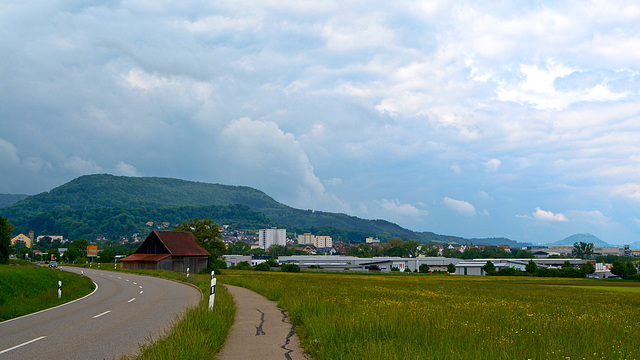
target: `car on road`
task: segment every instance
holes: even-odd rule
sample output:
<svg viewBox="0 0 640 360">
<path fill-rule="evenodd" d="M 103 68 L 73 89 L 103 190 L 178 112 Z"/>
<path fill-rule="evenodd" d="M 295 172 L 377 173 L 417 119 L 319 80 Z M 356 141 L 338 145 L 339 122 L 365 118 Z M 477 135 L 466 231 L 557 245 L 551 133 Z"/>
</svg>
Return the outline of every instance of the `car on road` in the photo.
<svg viewBox="0 0 640 360">
<path fill-rule="evenodd" d="M 57 268 L 58 266 L 57 262 L 55 261 L 50 261 L 49 266 L 51 268 Z"/>
</svg>

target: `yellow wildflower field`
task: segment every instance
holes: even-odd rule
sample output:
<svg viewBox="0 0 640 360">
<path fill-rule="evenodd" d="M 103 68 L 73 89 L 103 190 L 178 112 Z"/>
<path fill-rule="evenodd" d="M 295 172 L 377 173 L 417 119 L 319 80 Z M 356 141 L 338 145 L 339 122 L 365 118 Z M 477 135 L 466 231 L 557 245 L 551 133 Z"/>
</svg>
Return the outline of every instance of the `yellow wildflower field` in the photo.
<svg viewBox="0 0 640 360">
<path fill-rule="evenodd" d="M 315 359 L 595 359 L 640 359 L 640 292 L 640 283 L 612 282 L 582 279 L 549 279 L 522 277 L 482 277 L 412 274 L 283 273 L 279 272 L 229 271 L 218 277 L 223 282 L 247 287 L 277 301 L 298 327 L 297 331 L 307 352 Z M 616 291 L 621 286 L 634 290 Z"/>
</svg>

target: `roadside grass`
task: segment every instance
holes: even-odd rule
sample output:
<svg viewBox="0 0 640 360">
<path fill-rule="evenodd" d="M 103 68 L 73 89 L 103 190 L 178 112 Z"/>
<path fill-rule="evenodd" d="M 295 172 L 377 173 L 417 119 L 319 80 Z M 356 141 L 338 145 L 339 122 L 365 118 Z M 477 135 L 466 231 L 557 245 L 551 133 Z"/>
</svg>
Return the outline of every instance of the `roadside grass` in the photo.
<svg viewBox="0 0 640 360">
<path fill-rule="evenodd" d="M 0 265 L 0 321 L 4 321 L 65 303 L 88 294 L 96 288 L 93 282 L 86 277 L 52 268 L 34 265 L 25 261 L 12 261 L 13 265 Z M 62 281 L 62 291 L 60 300 L 58 296 L 58 281 Z"/>
<path fill-rule="evenodd" d="M 115 271 L 113 264 L 102 264 L 98 268 L 95 263 L 92 268 L 101 270 L 131 273 L 159 277 L 189 283 L 199 288 L 204 295 L 197 306 L 187 308 L 183 314 L 175 318 L 167 333 L 155 338 L 148 338 L 149 342 L 140 346 L 138 354 L 123 356 L 122 360 L 145 359 L 212 359 L 221 351 L 234 319 L 236 307 L 232 297 L 223 287 L 217 287 L 213 311 L 208 310 L 211 276 L 207 274 L 193 274 L 187 279 L 185 274 L 173 271 L 159 270 L 132 270 L 119 268 Z M 79 266 L 89 268 L 88 264 Z"/>
<path fill-rule="evenodd" d="M 633 292 L 619 292 L 619 283 L 582 279 L 437 276 L 418 274 L 366 274 L 261 272 L 228 270 L 218 277 L 219 281 L 248 288 L 279 302 L 279 306 L 288 311 L 307 352 L 316 360 L 377 358 L 390 359 L 639 359 L 640 355 L 637 340 L 640 335 L 640 294 Z M 625 284 L 624 289 L 640 289 L 640 284 Z"/>
</svg>

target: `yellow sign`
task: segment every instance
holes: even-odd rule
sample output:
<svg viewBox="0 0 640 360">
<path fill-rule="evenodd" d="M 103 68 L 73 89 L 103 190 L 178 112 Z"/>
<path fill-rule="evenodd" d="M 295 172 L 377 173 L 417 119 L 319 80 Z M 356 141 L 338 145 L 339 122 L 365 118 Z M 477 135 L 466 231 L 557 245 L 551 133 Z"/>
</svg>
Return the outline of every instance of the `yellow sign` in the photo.
<svg viewBox="0 0 640 360">
<path fill-rule="evenodd" d="M 98 251 L 98 247 L 96 246 L 87 246 L 87 255 L 90 256 L 97 256 Z"/>
</svg>

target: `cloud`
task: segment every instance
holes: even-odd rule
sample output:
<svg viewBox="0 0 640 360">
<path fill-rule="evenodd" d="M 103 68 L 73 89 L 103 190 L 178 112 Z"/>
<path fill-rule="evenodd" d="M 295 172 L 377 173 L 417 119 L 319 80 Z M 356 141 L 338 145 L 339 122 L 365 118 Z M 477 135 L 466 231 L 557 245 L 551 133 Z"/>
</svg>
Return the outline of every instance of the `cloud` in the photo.
<svg viewBox="0 0 640 360">
<path fill-rule="evenodd" d="M 501 161 L 497 159 L 493 158 L 495 159 L 491 159 L 484 163 L 487 170 L 493 171 L 497 171 L 501 164 Z"/>
<path fill-rule="evenodd" d="M 470 203 L 465 201 L 453 199 L 448 197 L 443 198 L 443 202 L 446 206 L 462 215 L 467 216 L 472 216 L 476 215 L 476 210 L 474 206 Z"/>
<path fill-rule="evenodd" d="M 499 101 L 511 101 L 523 104 L 528 104 L 537 109 L 544 110 L 550 109 L 555 110 L 563 110 L 577 102 L 593 102 L 616 101 L 629 97 L 631 94 L 627 92 L 617 93 L 611 90 L 604 82 L 596 85 L 590 88 L 567 91 L 560 91 L 554 86 L 557 80 L 570 75 L 579 70 L 566 67 L 561 64 L 557 64 L 552 61 L 548 61 L 545 69 L 541 69 L 534 65 L 520 65 L 520 71 L 524 76 L 524 80 L 515 85 L 511 84 L 506 84 L 500 87 L 497 91 Z"/>
<path fill-rule="evenodd" d="M 77 175 L 91 174 L 98 173 L 103 171 L 101 167 L 96 164 L 93 160 L 89 160 L 81 158 L 77 156 L 73 156 L 62 163 L 62 166 L 63 169 Z"/>
<path fill-rule="evenodd" d="M 401 203 L 398 199 L 394 200 L 383 199 L 374 203 L 377 205 L 378 209 L 373 208 L 369 209 L 376 217 L 385 219 L 406 226 L 406 224 L 411 224 L 416 225 L 424 222 L 424 217 L 428 216 L 428 212 L 420 209 L 413 205 L 405 203 Z"/>
<path fill-rule="evenodd" d="M 115 174 L 119 175 L 128 176 L 139 176 L 136 168 L 132 165 L 125 163 L 121 161 L 116 165 Z"/>
<path fill-rule="evenodd" d="M 634 201 L 640 202 L 640 184 L 634 183 L 629 183 L 625 184 L 619 185 L 613 188 L 612 193 L 613 196 L 620 197 Z"/>
<path fill-rule="evenodd" d="M 20 161 L 19 160 L 16 147 L 11 143 L 1 138 L 0 139 L 0 162 L 4 162 L 17 163 Z"/>
<path fill-rule="evenodd" d="M 235 180 L 251 184 L 271 194 L 276 194 L 280 198 L 304 208 L 309 208 L 309 203 L 317 203 L 318 199 L 326 198 L 325 189 L 318 177 L 314 173 L 313 167 L 306 154 L 293 134 L 282 131 L 276 123 L 267 121 L 258 121 L 247 118 L 241 118 L 231 122 L 220 134 L 221 150 L 227 160 L 230 173 L 242 174 L 243 178 Z"/>
<path fill-rule="evenodd" d="M 602 212 L 597 210 L 591 211 L 571 210 L 566 212 L 567 217 L 573 221 L 574 220 L 599 225 L 605 225 L 609 223 L 609 218 L 605 216 Z"/>
<path fill-rule="evenodd" d="M 555 214 L 550 211 L 542 210 L 541 208 L 537 207 L 533 213 L 533 216 L 535 220 L 546 222 L 566 222 L 569 220 L 568 219 L 564 214 L 560 213 Z"/>
</svg>

